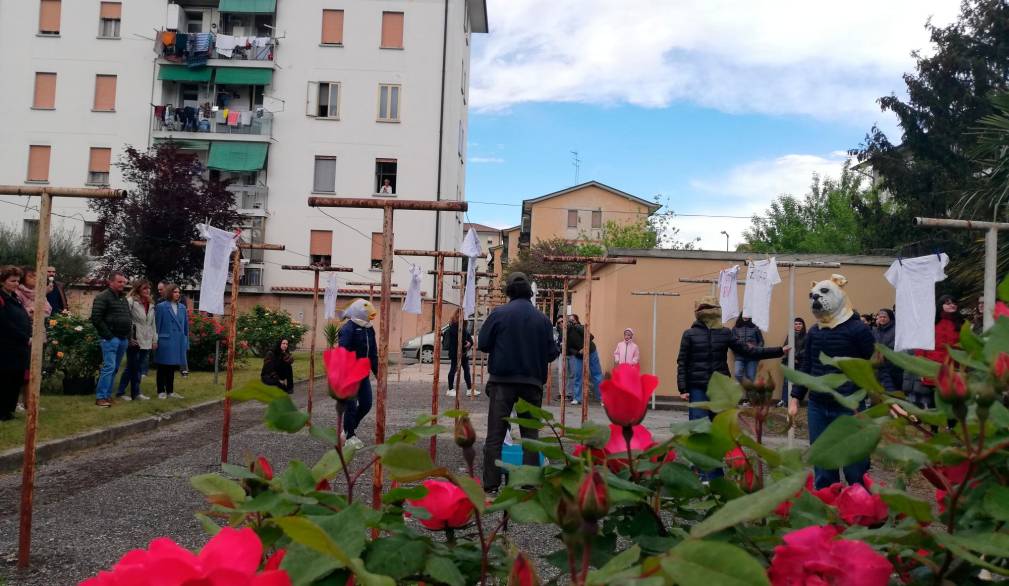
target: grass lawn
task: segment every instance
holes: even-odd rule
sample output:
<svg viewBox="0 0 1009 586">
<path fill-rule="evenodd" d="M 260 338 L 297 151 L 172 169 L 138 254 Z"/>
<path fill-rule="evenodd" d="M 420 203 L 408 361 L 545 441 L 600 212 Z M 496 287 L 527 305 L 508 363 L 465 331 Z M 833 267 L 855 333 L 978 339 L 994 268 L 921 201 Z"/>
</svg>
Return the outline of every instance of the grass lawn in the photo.
<svg viewBox="0 0 1009 586">
<path fill-rule="evenodd" d="M 79 395 L 75 396 L 42 394 L 39 417 L 39 442 L 65 437 L 115 424 L 179 410 L 186 407 L 216 399 L 223 398 L 225 375 L 223 371 L 219 374 L 218 385 L 213 385 L 213 372 L 191 372 L 187 379 L 176 374 L 174 389 L 185 398 L 157 400 L 155 388 L 155 371 L 152 367 L 147 377 L 142 380 L 141 392 L 153 399 L 146 401 L 115 401 L 113 407 L 104 409 L 96 407 L 94 395 Z M 20 412 L 12 421 L 0 422 L 0 451 L 24 445 L 25 417 Z M 236 368 L 234 375 L 234 388 L 238 388 L 250 381 L 258 379 L 262 364 L 260 359 L 250 357 L 242 368 Z M 296 380 L 306 380 L 308 371 L 308 353 L 295 353 L 294 371 Z M 324 373 L 320 352 L 316 354 L 316 375 Z"/>
</svg>

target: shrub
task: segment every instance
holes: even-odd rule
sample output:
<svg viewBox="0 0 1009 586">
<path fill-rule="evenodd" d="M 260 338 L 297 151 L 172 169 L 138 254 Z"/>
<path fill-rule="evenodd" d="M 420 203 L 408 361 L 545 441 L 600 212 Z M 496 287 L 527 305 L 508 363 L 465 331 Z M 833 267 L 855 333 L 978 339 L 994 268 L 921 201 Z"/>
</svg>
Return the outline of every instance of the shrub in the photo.
<svg viewBox="0 0 1009 586">
<path fill-rule="evenodd" d="M 47 322 L 47 336 L 44 361 L 54 372 L 60 373 L 66 378 L 85 379 L 97 376 L 102 363 L 102 355 L 99 336 L 88 318 L 69 312 L 64 312 L 50 317 Z"/>
<path fill-rule="evenodd" d="M 254 355 L 262 357 L 269 351 L 282 339 L 287 339 L 289 343 L 289 348 L 292 352 L 302 340 L 308 328 L 293 320 L 290 314 L 284 310 L 269 309 L 261 305 L 256 305 L 249 312 L 239 316 L 237 324 L 239 341 L 247 343 L 249 349 Z"/>
<path fill-rule="evenodd" d="M 190 332 L 188 356 L 189 370 L 202 371 L 213 370 L 216 356 L 216 344 L 220 342 L 221 361 L 225 363 L 227 352 L 227 343 L 225 327 L 220 320 L 198 312 L 193 312 L 190 316 Z M 244 358 L 243 345 L 239 343 L 239 349 L 236 355 L 239 359 Z"/>
</svg>

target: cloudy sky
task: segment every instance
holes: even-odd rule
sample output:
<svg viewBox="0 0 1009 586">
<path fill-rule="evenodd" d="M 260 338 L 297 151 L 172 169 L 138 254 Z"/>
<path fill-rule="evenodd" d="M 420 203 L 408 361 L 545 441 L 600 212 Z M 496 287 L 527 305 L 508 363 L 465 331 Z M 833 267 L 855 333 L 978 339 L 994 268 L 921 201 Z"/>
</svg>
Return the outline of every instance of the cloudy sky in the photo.
<svg viewBox="0 0 1009 586">
<path fill-rule="evenodd" d="M 568 187 L 576 180 L 571 151 L 577 151 L 581 162 L 578 181 L 594 179 L 648 199 L 660 193 L 675 213 L 741 217 L 680 217 L 676 223 L 684 237 L 700 237 L 703 248 L 725 248 L 721 230 L 729 230 L 733 246 L 750 222 L 743 218 L 762 211 L 779 193 L 803 194 L 813 174 L 836 175 L 848 149 L 858 145 L 875 122 L 897 140 L 900 134 L 891 115 L 879 112 L 877 97 L 905 91 L 901 75 L 913 68 L 912 50 L 929 51 L 926 20 L 943 25 L 955 19 L 960 0 L 849 0 L 842 2 L 763 0 L 488 0 L 491 34 L 473 36 L 467 190 L 470 220 L 501 227 L 518 224 L 520 201 Z"/>
</svg>

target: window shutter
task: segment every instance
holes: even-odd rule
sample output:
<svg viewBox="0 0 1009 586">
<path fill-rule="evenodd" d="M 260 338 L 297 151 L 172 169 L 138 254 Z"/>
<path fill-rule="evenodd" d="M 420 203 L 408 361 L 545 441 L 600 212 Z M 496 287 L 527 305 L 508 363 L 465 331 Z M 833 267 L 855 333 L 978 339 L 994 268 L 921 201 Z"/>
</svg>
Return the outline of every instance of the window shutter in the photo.
<svg viewBox="0 0 1009 586">
<path fill-rule="evenodd" d="M 382 232 L 374 232 L 372 235 L 371 258 L 374 261 L 380 261 L 383 259 L 384 235 Z"/>
<path fill-rule="evenodd" d="M 319 92 L 319 82 L 308 82 L 308 90 L 306 102 L 306 116 L 317 117 L 319 104 L 318 100 Z"/>
<path fill-rule="evenodd" d="M 322 25 L 322 44 L 330 44 L 339 45 L 343 44 L 344 10 L 323 10 Z"/>
<path fill-rule="evenodd" d="M 404 12 L 382 12 L 382 23 L 381 48 L 403 48 Z"/>
<path fill-rule="evenodd" d="M 310 255 L 315 256 L 332 256 L 332 231 L 312 230 L 310 234 Z"/>
<path fill-rule="evenodd" d="M 111 160 L 111 148 L 92 147 L 90 150 L 89 165 L 89 172 L 94 173 L 109 173 Z"/>
<path fill-rule="evenodd" d="M 567 214 L 567 228 L 577 228 L 578 222 L 578 210 L 568 210 Z"/>
<path fill-rule="evenodd" d="M 328 157 L 316 157 L 315 161 L 314 182 L 313 191 L 330 193 L 335 192 L 335 181 L 336 159 Z"/>
<path fill-rule="evenodd" d="M 598 210 L 592 211 L 591 222 L 591 227 L 595 229 L 602 227 L 602 212 Z"/>
<path fill-rule="evenodd" d="M 60 31 L 61 5 L 61 0 L 41 0 L 40 7 L 39 31 L 43 33 L 58 34 Z"/>
<path fill-rule="evenodd" d="M 97 75 L 95 85 L 94 111 L 111 111 L 115 110 L 116 87 L 117 77 L 114 75 Z"/>
<path fill-rule="evenodd" d="M 49 177 L 49 173 L 51 150 L 50 146 L 31 145 L 29 149 L 28 175 L 27 181 L 48 181 Z"/>
<path fill-rule="evenodd" d="M 106 19 L 121 20 L 121 15 L 122 6 L 121 2 L 101 2 L 100 15 L 100 19 Z"/>
<path fill-rule="evenodd" d="M 55 97 L 57 73 L 36 73 L 33 103 L 33 108 L 50 109 L 55 108 Z"/>
</svg>

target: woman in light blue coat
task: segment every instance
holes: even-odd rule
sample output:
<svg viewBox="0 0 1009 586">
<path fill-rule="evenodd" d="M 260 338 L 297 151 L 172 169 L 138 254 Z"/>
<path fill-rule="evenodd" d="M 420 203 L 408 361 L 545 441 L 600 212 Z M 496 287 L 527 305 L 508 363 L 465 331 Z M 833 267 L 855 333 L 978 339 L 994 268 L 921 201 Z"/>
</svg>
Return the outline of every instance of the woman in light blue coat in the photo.
<svg viewBox="0 0 1009 586">
<path fill-rule="evenodd" d="M 178 286 L 168 283 L 164 288 L 164 299 L 155 307 L 155 320 L 158 339 L 154 357 L 157 365 L 157 390 L 159 399 L 173 398 L 182 399 L 181 395 L 173 392 L 175 371 L 184 364 L 188 345 L 189 327 L 186 307 L 179 303 L 180 293 Z"/>
</svg>

